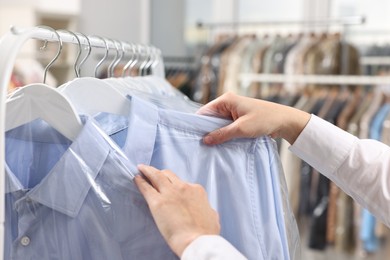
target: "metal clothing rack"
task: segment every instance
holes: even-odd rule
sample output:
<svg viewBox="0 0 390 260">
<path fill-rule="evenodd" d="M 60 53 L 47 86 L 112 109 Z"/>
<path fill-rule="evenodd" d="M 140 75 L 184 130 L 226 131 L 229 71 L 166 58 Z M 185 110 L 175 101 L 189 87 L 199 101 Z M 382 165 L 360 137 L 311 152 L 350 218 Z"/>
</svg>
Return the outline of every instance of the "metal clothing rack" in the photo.
<svg viewBox="0 0 390 260">
<path fill-rule="evenodd" d="M 191 56 L 184 57 L 178 56 L 163 56 L 163 58 L 165 62 L 169 62 L 176 63 L 176 62 L 181 63 L 193 63 L 195 62 L 195 58 Z"/>
<path fill-rule="evenodd" d="M 231 27 L 235 29 L 242 27 L 267 26 L 285 26 L 292 25 L 315 26 L 322 26 L 339 25 L 342 29 L 342 34 L 341 43 L 342 43 L 340 59 L 341 59 L 341 74 L 347 74 L 348 68 L 348 59 L 349 55 L 347 46 L 346 39 L 349 34 L 349 28 L 352 26 L 363 25 L 366 21 L 365 16 L 350 16 L 346 17 L 334 18 L 318 20 L 296 20 L 274 21 L 242 22 L 219 22 L 215 23 L 209 22 L 198 22 L 197 26 L 199 29 L 208 28 L 212 30 L 221 27 Z M 244 73 L 239 75 L 240 81 L 251 82 L 285 83 L 287 82 L 291 83 L 332 85 L 371 85 L 390 84 L 390 77 L 384 76 L 356 76 L 334 75 L 292 75 L 270 74 L 258 74 Z M 375 59 L 371 59 L 367 58 L 363 59 L 364 63 L 373 64 L 371 63 L 377 64 L 385 62 L 387 65 L 390 61 L 386 59 L 376 57 Z"/>
<path fill-rule="evenodd" d="M 363 16 L 350 16 L 346 17 L 336 18 L 313 20 L 295 20 L 273 21 L 254 21 L 220 22 L 207 22 L 197 21 L 197 29 L 207 28 L 214 29 L 220 27 L 230 27 L 235 28 L 239 27 L 266 26 L 274 26 L 297 25 L 319 26 L 338 25 L 345 26 L 360 25 L 366 23 L 366 18 Z"/>
<path fill-rule="evenodd" d="M 77 45 L 90 46 L 93 48 L 104 48 L 116 51 L 119 57 L 116 56 L 114 61 L 119 63 L 122 58 L 127 55 L 134 55 L 138 58 L 153 55 L 153 59 L 157 60 L 159 68 L 163 73 L 164 69 L 161 51 L 153 47 L 144 45 L 135 45 L 138 47 L 137 54 L 134 53 L 134 45 L 125 42 L 107 39 L 99 36 L 84 36 L 81 34 L 76 35 L 71 32 L 50 30 L 42 27 L 36 27 L 24 29 L 12 27 L 9 32 L 0 38 L 0 127 L 0 259 L 3 259 L 4 253 L 4 232 L 5 202 L 4 198 L 5 184 L 5 118 L 7 87 L 10 80 L 14 64 L 18 54 L 25 42 L 31 39 L 41 40 L 51 42 L 56 42 L 60 41 Z M 144 59 L 150 62 L 152 58 Z"/>
<path fill-rule="evenodd" d="M 342 66 L 341 66 L 343 75 L 348 69 L 348 48 L 346 42 L 346 36 L 351 26 L 361 25 L 366 23 L 366 16 L 347 16 L 345 17 L 332 18 L 324 19 L 302 20 L 259 21 L 238 21 L 237 18 L 232 22 L 207 22 L 197 21 L 197 29 L 210 29 L 209 40 L 212 38 L 212 31 L 217 28 L 229 27 L 233 29 L 235 33 L 238 33 L 239 28 L 247 27 L 270 26 L 285 26 L 298 25 L 310 27 L 327 27 L 332 25 L 336 25 L 341 26 L 343 34 L 341 40 L 342 45 L 341 50 L 341 57 L 340 57 Z"/>
<path fill-rule="evenodd" d="M 287 83 L 306 84 L 329 85 L 386 85 L 390 84 L 390 76 L 357 76 L 335 75 L 296 75 L 274 74 L 267 74 L 245 73 L 241 73 L 240 76 L 240 81 L 249 82 L 256 82 L 279 83 Z"/>
<path fill-rule="evenodd" d="M 374 65 L 378 65 L 389 66 L 390 64 L 390 57 L 388 56 L 364 56 L 360 58 L 360 64 L 364 66 L 371 65 L 376 66 Z"/>
</svg>

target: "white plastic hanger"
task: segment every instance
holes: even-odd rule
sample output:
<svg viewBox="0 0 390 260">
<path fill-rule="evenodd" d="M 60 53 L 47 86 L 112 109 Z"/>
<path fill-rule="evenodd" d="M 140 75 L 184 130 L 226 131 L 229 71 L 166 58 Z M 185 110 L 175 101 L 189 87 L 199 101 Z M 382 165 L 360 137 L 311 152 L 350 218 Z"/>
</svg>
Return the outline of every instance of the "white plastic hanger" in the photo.
<svg viewBox="0 0 390 260">
<path fill-rule="evenodd" d="M 12 96 L 7 99 L 6 106 L 7 106 L 6 115 L 5 130 L 7 131 L 30 122 L 36 119 L 41 118 L 60 133 L 73 142 L 80 132 L 81 132 L 82 126 L 80 119 L 72 105 L 67 99 L 67 98 L 57 91 L 56 89 L 44 84 L 31 84 L 16 90 Z"/>
<path fill-rule="evenodd" d="M 105 112 L 119 115 L 128 116 L 131 105 L 131 101 L 115 89 L 105 82 L 99 79 L 87 77 L 76 79 L 60 87 L 59 91 L 70 100 L 75 107 L 78 113 L 93 116 L 100 112 Z"/>
<path fill-rule="evenodd" d="M 93 116 L 100 112 L 105 112 L 119 115 L 128 116 L 130 111 L 131 101 L 124 95 L 105 82 L 99 79 L 88 77 L 75 79 L 59 87 L 59 91 L 70 100 L 75 107 L 78 113 Z M 104 60 L 107 56 L 109 49 L 105 40 L 100 37 L 103 40 L 106 46 L 106 54 L 103 58 Z M 88 42 L 89 42 L 88 37 L 84 35 Z M 102 62 L 101 60 L 98 64 L 99 66 Z M 82 64 L 82 62 L 79 66 L 79 70 Z"/>
<path fill-rule="evenodd" d="M 190 113 L 194 113 L 199 109 L 201 105 L 191 101 L 185 95 L 175 88 L 167 81 L 163 78 L 152 75 L 147 76 L 142 76 L 130 77 L 130 76 L 119 78 L 109 78 L 102 80 L 125 96 L 134 95 L 141 98 L 146 101 L 151 102 L 161 108 L 167 108 Z M 153 70 L 153 68 L 158 62 L 158 53 L 156 49 L 148 48 L 142 52 L 141 46 L 130 45 L 133 55 L 123 69 L 122 76 L 126 75 L 139 63 L 138 71 L 144 71 Z M 142 53 L 145 52 L 144 56 L 149 56 L 147 62 L 142 62 Z"/>
<path fill-rule="evenodd" d="M 7 107 L 6 111 L 5 130 L 7 131 L 27 123 L 31 122 L 36 119 L 41 118 L 71 141 L 75 140 L 75 139 L 82 129 L 82 124 L 80 119 L 72 105 L 67 99 L 67 98 L 55 89 L 45 84 L 38 84 L 31 84 L 19 89 L 10 95 L 6 102 Z M 46 66 L 44 73 L 44 83 L 45 83 L 47 72 L 52 64 L 56 61 L 60 54 L 62 49 L 62 42 L 60 37 L 56 31 L 49 27 L 43 27 L 45 28 L 54 31 L 58 39 L 59 45 L 57 53 L 53 60 Z M 45 48 L 47 43 L 46 41 L 44 46 Z"/>
</svg>

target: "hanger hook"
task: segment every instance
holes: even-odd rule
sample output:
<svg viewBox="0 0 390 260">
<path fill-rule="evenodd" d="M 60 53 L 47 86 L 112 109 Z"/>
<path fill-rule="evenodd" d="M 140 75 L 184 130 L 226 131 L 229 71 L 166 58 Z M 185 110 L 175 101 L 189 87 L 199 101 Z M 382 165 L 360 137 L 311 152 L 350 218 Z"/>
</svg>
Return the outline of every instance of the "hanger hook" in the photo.
<svg viewBox="0 0 390 260">
<path fill-rule="evenodd" d="M 92 50 L 91 44 L 89 39 L 85 34 L 81 33 L 78 34 L 82 35 L 85 38 L 88 44 L 87 49 L 88 47 L 88 50 L 87 54 L 83 59 L 78 66 L 78 73 L 81 74 L 81 67 L 85 62 L 87 60 L 91 53 L 91 48 Z"/>
<path fill-rule="evenodd" d="M 150 68 L 151 72 L 153 72 L 159 62 L 159 51 L 156 47 L 152 47 L 153 49 L 153 60 L 151 66 L 150 64 Z"/>
<path fill-rule="evenodd" d="M 133 44 L 131 43 L 127 43 L 127 45 L 129 45 L 131 49 L 130 54 L 131 52 L 131 58 L 129 58 L 129 60 L 125 65 L 123 68 L 122 75 L 122 77 L 125 77 L 126 76 L 126 72 L 130 66 L 133 62 L 134 56 L 135 58 L 135 53 L 133 51 Z"/>
<path fill-rule="evenodd" d="M 124 57 L 125 51 L 123 44 L 121 41 L 115 41 L 121 46 L 121 50 L 122 50 L 120 54 L 118 60 L 117 58 L 113 66 L 112 70 L 115 71 L 115 69 L 119 64 L 123 57 Z"/>
<path fill-rule="evenodd" d="M 148 48 L 147 46 L 143 46 L 144 48 L 144 59 L 141 64 L 140 67 L 139 75 L 142 76 L 144 75 L 144 69 L 148 61 Z"/>
<path fill-rule="evenodd" d="M 56 31 L 56 30 L 48 26 L 38 26 L 38 28 L 41 28 L 46 29 L 53 32 L 56 36 L 58 40 L 59 44 L 58 46 L 58 50 L 55 56 L 44 69 L 44 75 L 43 82 L 45 85 L 46 81 L 47 73 L 49 69 L 56 60 L 57 60 L 61 53 L 63 45 L 62 40 L 60 36 Z M 46 40 L 43 47 L 41 47 L 41 50 L 45 49 L 47 45 L 48 41 Z"/>
<path fill-rule="evenodd" d="M 145 59 L 143 64 L 144 64 L 143 68 L 141 72 L 142 72 L 142 76 L 143 76 L 147 75 L 147 71 L 151 58 L 151 50 L 150 46 L 146 45 L 145 46 Z"/>
<path fill-rule="evenodd" d="M 156 68 L 160 61 L 160 57 L 161 53 L 160 50 L 154 47 L 154 54 L 155 52 L 154 60 L 151 66 L 151 69 L 152 71 Z"/>
<path fill-rule="evenodd" d="M 145 63 L 143 71 L 143 74 L 141 75 L 148 75 L 148 70 L 150 66 L 150 64 L 149 66 L 151 59 L 152 61 L 152 48 L 150 46 L 146 45 L 145 47 L 146 51 L 146 56 Z"/>
<path fill-rule="evenodd" d="M 143 63 L 143 50 L 141 45 L 139 43 L 137 46 L 137 50 L 139 55 L 138 57 L 139 59 L 135 65 L 136 66 L 138 67 L 138 77 L 141 74 L 140 69 L 141 71 L 141 67 Z"/>
<path fill-rule="evenodd" d="M 150 46 L 148 47 L 149 49 L 149 59 L 147 64 L 146 65 L 145 72 L 147 73 L 151 69 L 154 62 L 154 56 L 155 52 L 154 47 Z"/>
<path fill-rule="evenodd" d="M 117 45 L 115 40 L 111 39 L 110 40 L 113 44 L 116 49 L 116 53 L 114 58 L 113 61 L 112 61 L 107 69 L 108 77 L 112 77 L 114 75 L 114 71 L 113 67 L 119 55 L 119 49 Z"/>
<path fill-rule="evenodd" d="M 146 75 L 147 69 L 147 67 L 149 63 L 150 59 L 150 50 L 149 46 L 145 45 L 145 57 L 143 68 L 141 71 L 142 75 L 141 73 L 142 76 Z"/>
<path fill-rule="evenodd" d="M 142 50 L 142 46 L 139 44 L 137 44 L 136 47 L 137 59 L 135 63 L 134 62 L 133 67 L 137 69 L 138 74 L 139 76 L 139 72 L 140 66 L 142 63 L 142 56 L 143 58 Z"/>
<path fill-rule="evenodd" d="M 106 50 L 106 51 L 103 57 L 98 63 L 95 68 L 95 73 L 94 71 L 95 77 L 96 78 L 98 78 L 98 73 L 97 75 L 98 69 L 101 66 L 108 56 L 109 52 L 109 47 L 107 42 L 105 38 L 99 36 L 93 35 L 95 36 L 90 36 L 93 37 L 97 38 L 104 42 Z"/>
<path fill-rule="evenodd" d="M 78 43 L 78 51 L 77 56 L 74 63 L 74 70 L 77 78 L 80 77 L 79 71 L 77 69 L 77 65 L 80 58 L 82 52 L 82 48 L 81 43 L 78 37 L 74 32 L 64 29 L 59 29 L 61 30 L 57 30 L 57 32 L 65 32 L 74 36 Z"/>
<path fill-rule="evenodd" d="M 131 76 L 131 71 L 138 62 L 139 57 L 139 53 L 137 51 L 137 45 L 133 44 L 130 46 L 132 47 L 132 51 L 134 54 L 134 59 L 132 63 L 130 65 L 128 69 L 128 75 Z"/>
</svg>

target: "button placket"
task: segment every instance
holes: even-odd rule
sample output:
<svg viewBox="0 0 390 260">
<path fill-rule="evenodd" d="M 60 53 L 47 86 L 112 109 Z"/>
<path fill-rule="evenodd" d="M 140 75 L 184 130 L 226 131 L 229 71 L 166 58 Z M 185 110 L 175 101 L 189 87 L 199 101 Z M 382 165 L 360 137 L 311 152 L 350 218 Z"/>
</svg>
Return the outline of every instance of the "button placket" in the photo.
<svg viewBox="0 0 390 260">
<path fill-rule="evenodd" d="M 26 234 L 30 233 L 28 231 L 34 224 L 36 219 L 36 213 L 34 207 L 34 201 L 29 197 L 27 196 L 22 199 L 16 202 L 17 205 L 16 209 L 18 213 L 18 233 L 22 236 L 19 236 L 19 246 L 21 246 L 25 248 L 29 246 L 31 243 L 31 237 Z M 21 248 L 18 249 L 21 250 Z"/>
</svg>

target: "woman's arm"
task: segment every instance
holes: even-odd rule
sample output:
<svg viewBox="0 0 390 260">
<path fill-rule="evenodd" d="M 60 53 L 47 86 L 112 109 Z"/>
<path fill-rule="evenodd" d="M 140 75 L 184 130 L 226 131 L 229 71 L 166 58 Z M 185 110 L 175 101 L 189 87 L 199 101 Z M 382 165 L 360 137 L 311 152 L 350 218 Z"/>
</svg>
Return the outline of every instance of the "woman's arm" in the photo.
<svg viewBox="0 0 390 260">
<path fill-rule="evenodd" d="M 291 151 L 331 180 L 360 204 L 388 226 L 390 226 L 390 147 L 384 144 L 374 140 L 360 139 L 313 115 L 307 125 L 290 148 Z"/>
</svg>

